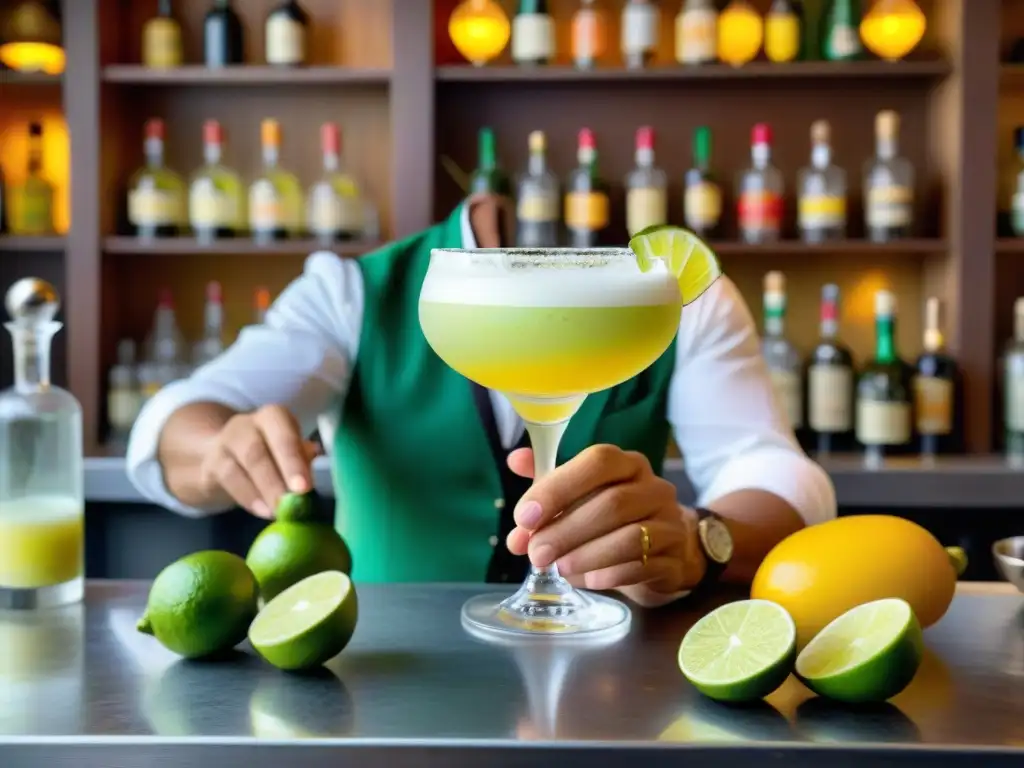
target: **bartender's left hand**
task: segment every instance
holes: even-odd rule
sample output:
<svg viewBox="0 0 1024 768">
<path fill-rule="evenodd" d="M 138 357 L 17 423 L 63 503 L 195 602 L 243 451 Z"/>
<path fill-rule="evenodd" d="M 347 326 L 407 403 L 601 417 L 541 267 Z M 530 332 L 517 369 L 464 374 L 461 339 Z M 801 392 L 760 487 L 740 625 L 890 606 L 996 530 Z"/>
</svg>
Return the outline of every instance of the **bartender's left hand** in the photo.
<svg viewBox="0 0 1024 768">
<path fill-rule="evenodd" d="M 528 489 L 513 513 L 517 526 L 507 537 L 507 547 L 514 555 L 528 554 L 533 565 L 541 567 L 556 563 L 561 574 L 578 586 L 596 590 L 618 589 L 637 602 L 647 603 L 646 595 L 673 593 L 692 588 L 702 578 L 706 564 L 696 536 L 697 522 L 695 514 L 678 503 L 674 484 L 656 475 L 645 455 L 624 451 L 615 446 L 603 444 L 591 446 Z M 508 464 L 512 471 L 523 477 L 533 477 L 533 455 L 531 449 L 520 449 L 509 455 Z M 642 525 L 646 527 L 650 545 L 644 565 Z"/>
</svg>

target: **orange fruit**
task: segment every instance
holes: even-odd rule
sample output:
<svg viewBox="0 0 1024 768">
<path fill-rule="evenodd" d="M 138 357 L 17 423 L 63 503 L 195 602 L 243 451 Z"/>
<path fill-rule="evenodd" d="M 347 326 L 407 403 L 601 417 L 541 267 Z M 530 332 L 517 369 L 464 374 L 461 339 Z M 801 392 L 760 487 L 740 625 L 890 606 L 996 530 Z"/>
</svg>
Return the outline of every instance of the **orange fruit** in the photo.
<svg viewBox="0 0 1024 768">
<path fill-rule="evenodd" d="M 848 610 L 864 603 L 887 598 L 901 598 L 910 604 L 922 627 L 933 625 L 945 614 L 953 598 L 958 572 L 963 560 L 962 550 L 947 550 L 925 528 L 901 518 L 882 515 L 860 515 L 841 518 L 800 530 L 780 542 L 764 559 L 752 582 L 751 598 L 772 601 L 784 607 L 796 622 L 798 648 L 802 648 L 825 626 Z"/>
</svg>

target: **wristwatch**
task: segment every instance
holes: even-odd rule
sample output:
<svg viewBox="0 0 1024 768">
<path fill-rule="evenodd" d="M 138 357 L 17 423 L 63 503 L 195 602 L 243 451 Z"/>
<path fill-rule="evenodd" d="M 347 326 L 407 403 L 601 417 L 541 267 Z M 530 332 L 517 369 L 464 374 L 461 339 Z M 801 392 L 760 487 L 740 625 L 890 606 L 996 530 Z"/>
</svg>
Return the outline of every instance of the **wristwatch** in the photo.
<svg viewBox="0 0 1024 768">
<path fill-rule="evenodd" d="M 707 566 L 703 577 L 691 591 L 691 595 L 707 590 L 719 580 L 732 558 L 734 550 L 734 543 L 728 527 L 721 517 L 706 508 L 694 507 L 698 520 L 697 529 L 699 545 L 706 558 Z"/>
</svg>

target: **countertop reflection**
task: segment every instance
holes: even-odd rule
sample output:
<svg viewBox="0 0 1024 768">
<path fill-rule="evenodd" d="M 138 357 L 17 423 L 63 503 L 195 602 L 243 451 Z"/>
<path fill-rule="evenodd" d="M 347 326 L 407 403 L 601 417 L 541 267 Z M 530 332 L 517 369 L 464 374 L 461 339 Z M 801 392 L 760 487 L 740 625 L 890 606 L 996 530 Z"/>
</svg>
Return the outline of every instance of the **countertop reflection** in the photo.
<svg viewBox="0 0 1024 768">
<path fill-rule="evenodd" d="M 676 652 L 684 631 L 710 604 L 634 612 L 632 632 L 618 643 L 591 647 L 540 643 L 508 647 L 490 645 L 467 634 L 459 622 L 460 605 L 480 587 L 444 585 L 365 586 L 360 589 L 360 622 L 352 645 L 318 674 L 290 675 L 270 668 L 245 647 L 219 663 L 182 661 L 133 629 L 149 586 L 140 582 L 90 582 L 84 606 L 31 615 L 0 613 L 0 748 L 14 760 L 45 757 L 44 749 L 76 745 L 209 745 L 410 746 L 488 745 L 488 749 L 541 744 L 575 748 L 645 748 L 674 754 L 679 748 L 791 748 L 910 749 L 917 753 L 985 751 L 990 761 L 1007 756 L 1024 766 L 1024 597 L 1005 590 L 970 589 L 958 595 L 947 617 L 926 632 L 927 653 L 921 672 L 909 688 L 884 706 L 856 709 L 836 707 L 814 697 L 793 678 L 757 706 L 726 707 L 697 696 L 677 671 Z"/>
</svg>

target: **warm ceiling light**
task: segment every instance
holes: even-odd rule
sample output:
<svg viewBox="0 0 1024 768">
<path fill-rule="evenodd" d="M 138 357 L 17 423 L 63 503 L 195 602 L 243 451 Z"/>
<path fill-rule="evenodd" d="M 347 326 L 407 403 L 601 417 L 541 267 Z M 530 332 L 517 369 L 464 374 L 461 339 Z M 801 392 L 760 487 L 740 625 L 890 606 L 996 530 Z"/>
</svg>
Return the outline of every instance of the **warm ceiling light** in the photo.
<svg viewBox="0 0 1024 768">
<path fill-rule="evenodd" d="M 62 46 L 61 24 L 56 14 L 44 0 L 20 0 L 0 19 L 0 61 L 10 69 L 25 72 L 41 72 L 53 75 L 60 75 L 65 69 L 65 53 Z"/>
<path fill-rule="evenodd" d="M 892 61 L 901 59 L 913 50 L 922 39 L 926 26 L 925 15 L 913 0 L 876 0 L 875 4 L 863 18 L 860 25 L 860 35 L 865 47 L 881 58 Z"/>
<path fill-rule="evenodd" d="M 482 66 L 498 55 L 504 49 L 510 38 L 510 22 L 502 7 L 492 0 L 463 0 L 450 17 L 448 27 L 450 38 L 459 53 L 476 66 Z"/>
</svg>

